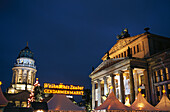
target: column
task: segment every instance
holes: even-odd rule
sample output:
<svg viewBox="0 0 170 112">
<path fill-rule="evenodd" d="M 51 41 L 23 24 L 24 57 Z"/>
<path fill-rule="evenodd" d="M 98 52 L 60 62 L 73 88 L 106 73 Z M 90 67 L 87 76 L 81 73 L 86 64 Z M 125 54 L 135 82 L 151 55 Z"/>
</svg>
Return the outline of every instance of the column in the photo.
<svg viewBox="0 0 170 112">
<path fill-rule="evenodd" d="M 26 78 L 27 82 L 26 80 L 27 84 L 29 84 L 29 80 L 28 82 L 29 76 L 29 70 L 27 70 L 27 80 Z"/>
<path fill-rule="evenodd" d="M 14 70 L 15 72 L 15 82 L 14 89 L 16 89 L 17 80 L 18 74 L 18 70 Z"/>
<path fill-rule="evenodd" d="M 150 77 L 149 79 L 147 70 L 145 70 L 143 71 L 145 83 L 145 88 L 146 98 L 149 103 L 151 102 L 150 91 L 149 83 L 150 81 Z"/>
<path fill-rule="evenodd" d="M 116 95 L 115 84 L 114 76 L 116 75 L 112 74 L 110 75 L 111 79 L 111 86 L 113 87 L 112 90 L 115 95 Z"/>
<path fill-rule="evenodd" d="M 24 73 L 23 71 L 25 70 L 21 69 L 21 83 L 23 83 L 23 79 Z"/>
<path fill-rule="evenodd" d="M 25 71 L 27 72 L 26 81 L 25 86 L 25 90 L 27 90 L 28 78 L 28 76 L 29 70 Z"/>
<path fill-rule="evenodd" d="M 36 72 L 33 71 L 33 85 L 35 82 L 35 78 Z"/>
<path fill-rule="evenodd" d="M 106 96 L 108 92 L 107 85 L 107 77 L 105 76 L 103 77 L 104 81 L 104 95 Z"/>
<path fill-rule="evenodd" d="M 119 79 L 120 77 L 120 98 L 122 103 L 125 104 L 125 93 L 124 89 L 123 76 L 123 72 L 122 71 L 118 71 L 118 72 L 120 76 Z"/>
<path fill-rule="evenodd" d="M 94 81 L 90 82 L 92 83 L 92 109 L 96 108 L 95 107 L 95 82 Z"/>
<path fill-rule="evenodd" d="M 19 70 L 17 68 L 16 72 L 15 83 L 15 84 L 18 83 Z"/>
<path fill-rule="evenodd" d="M 97 83 L 98 81 L 98 106 L 100 106 L 101 102 L 101 86 L 100 82 L 101 82 L 98 78 Z"/>
<path fill-rule="evenodd" d="M 33 86 L 34 82 L 34 72 L 32 70 L 31 75 L 31 83 Z"/>
<path fill-rule="evenodd" d="M 131 104 L 134 102 L 135 98 L 134 85 L 133 71 L 134 70 L 130 67 L 127 69 L 129 70 L 129 74 L 130 84 L 130 98 Z"/>
<path fill-rule="evenodd" d="M 15 80 L 15 70 L 13 70 L 13 72 L 12 83 L 13 84 Z"/>
<path fill-rule="evenodd" d="M 134 75 L 135 88 L 135 98 L 138 94 L 139 82 L 139 77 L 137 71 L 138 70 L 135 70 Z"/>
</svg>

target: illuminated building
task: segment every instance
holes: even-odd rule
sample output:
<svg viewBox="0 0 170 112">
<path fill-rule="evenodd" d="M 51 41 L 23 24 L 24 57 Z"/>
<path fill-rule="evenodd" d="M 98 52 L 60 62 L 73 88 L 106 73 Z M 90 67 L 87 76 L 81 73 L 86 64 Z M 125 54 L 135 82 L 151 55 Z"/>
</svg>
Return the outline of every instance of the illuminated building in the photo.
<svg viewBox="0 0 170 112">
<path fill-rule="evenodd" d="M 12 83 L 11 82 L 11 87 L 8 88 L 8 93 L 17 93 L 22 91 L 25 90 L 31 91 L 32 88 L 35 81 L 35 77 L 37 70 L 36 71 L 35 60 L 33 58 L 33 54 L 29 48 L 28 45 L 22 50 L 21 50 L 15 64 L 14 65 L 13 69 L 12 67 L 13 72 Z"/>
<path fill-rule="evenodd" d="M 26 107 L 27 105 L 27 100 L 33 87 L 35 81 L 35 77 L 37 70 L 36 71 L 35 60 L 33 58 L 33 54 L 31 50 L 29 48 L 27 42 L 27 46 L 23 49 L 21 50 L 15 63 L 13 69 L 12 67 L 13 72 L 12 81 L 10 86 L 7 90 L 7 94 L 6 96 L 8 100 L 12 103 L 13 102 L 18 107 Z"/>
<path fill-rule="evenodd" d="M 166 94 L 170 99 L 170 75 L 168 71 L 170 71 L 170 39 L 165 37 L 149 33 L 147 28 L 145 28 L 146 32 L 135 36 L 130 36 L 127 29 L 124 30 L 121 35 L 117 36 L 118 40 L 116 44 L 102 57 L 103 62 L 88 76 L 91 78 L 92 88 L 92 107 L 93 109 L 103 103 L 105 98 L 111 89 L 112 89 L 117 98 L 123 103 L 125 103 L 125 98 L 128 97 L 132 105 L 138 92 L 138 88 L 142 88 L 142 94 L 145 94 L 147 101 L 154 105 L 158 103 L 163 94 L 162 93 L 163 88 L 166 90 Z"/>
</svg>

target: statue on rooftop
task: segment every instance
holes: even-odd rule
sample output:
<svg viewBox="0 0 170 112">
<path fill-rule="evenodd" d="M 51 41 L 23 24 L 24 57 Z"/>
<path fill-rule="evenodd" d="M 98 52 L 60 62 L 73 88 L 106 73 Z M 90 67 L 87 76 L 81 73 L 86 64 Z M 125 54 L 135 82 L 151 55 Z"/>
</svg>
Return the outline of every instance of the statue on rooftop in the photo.
<svg viewBox="0 0 170 112">
<path fill-rule="evenodd" d="M 130 37 L 130 33 L 129 35 L 128 30 L 126 27 L 121 33 L 120 35 L 117 35 L 117 39 L 121 39 L 125 38 Z"/>
<path fill-rule="evenodd" d="M 107 54 L 107 60 L 110 59 L 109 52 L 108 50 L 105 54 Z"/>
</svg>

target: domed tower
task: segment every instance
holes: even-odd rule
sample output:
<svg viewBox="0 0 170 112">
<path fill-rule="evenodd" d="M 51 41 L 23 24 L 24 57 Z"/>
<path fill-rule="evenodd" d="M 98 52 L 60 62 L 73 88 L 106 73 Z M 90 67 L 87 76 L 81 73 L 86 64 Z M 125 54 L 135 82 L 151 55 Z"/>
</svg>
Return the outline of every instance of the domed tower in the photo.
<svg viewBox="0 0 170 112">
<path fill-rule="evenodd" d="M 35 81 L 35 77 L 37 70 L 36 71 L 35 60 L 33 58 L 33 54 L 29 48 L 27 42 L 27 46 L 23 49 L 20 52 L 15 64 L 14 65 L 13 69 L 12 67 L 13 72 L 12 83 L 11 82 L 11 87 L 8 88 L 8 93 L 17 93 L 22 91 L 25 90 L 31 91 L 31 90 L 33 87 L 33 85 Z"/>
</svg>

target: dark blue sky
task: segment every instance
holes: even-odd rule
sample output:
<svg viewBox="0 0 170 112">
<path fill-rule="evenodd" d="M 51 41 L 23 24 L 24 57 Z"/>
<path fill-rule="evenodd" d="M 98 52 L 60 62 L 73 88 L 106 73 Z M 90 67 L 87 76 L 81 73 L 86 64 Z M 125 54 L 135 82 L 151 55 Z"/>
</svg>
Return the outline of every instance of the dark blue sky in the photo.
<svg viewBox="0 0 170 112">
<path fill-rule="evenodd" d="M 91 84 L 89 76 L 92 66 L 97 67 L 102 62 L 101 59 L 105 52 L 111 48 L 116 42 L 116 35 L 120 33 L 123 28 L 128 28 L 131 36 L 138 34 L 143 33 L 146 26 L 151 28 L 150 32 L 156 34 L 168 37 L 170 37 L 170 0 L 66 0 L 0 0 L 0 74 L 1 78 L 0 79 L 3 83 L 3 91 L 10 85 L 12 78 L 12 68 L 21 49 L 25 48 L 27 40 L 29 43 L 29 47 L 34 53 L 34 57 L 36 61 L 37 71 L 38 69 L 37 76 L 42 84 L 45 82 L 61 83 L 60 82 L 68 84 L 82 85 L 86 88 L 91 88 Z"/>
</svg>

